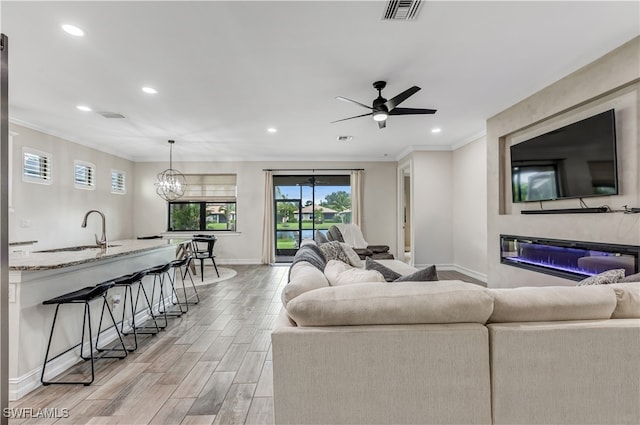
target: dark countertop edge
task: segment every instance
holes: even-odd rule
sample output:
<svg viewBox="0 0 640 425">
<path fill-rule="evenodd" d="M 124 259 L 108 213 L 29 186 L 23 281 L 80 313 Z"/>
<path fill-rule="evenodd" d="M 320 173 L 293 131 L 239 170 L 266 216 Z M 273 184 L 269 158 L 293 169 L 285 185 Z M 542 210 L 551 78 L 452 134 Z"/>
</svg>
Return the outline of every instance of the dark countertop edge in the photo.
<svg viewBox="0 0 640 425">
<path fill-rule="evenodd" d="M 30 245 L 38 243 L 39 242 L 35 240 L 33 241 L 25 241 L 15 242 L 11 242 L 7 245 L 11 246 L 15 246 Z"/>
</svg>

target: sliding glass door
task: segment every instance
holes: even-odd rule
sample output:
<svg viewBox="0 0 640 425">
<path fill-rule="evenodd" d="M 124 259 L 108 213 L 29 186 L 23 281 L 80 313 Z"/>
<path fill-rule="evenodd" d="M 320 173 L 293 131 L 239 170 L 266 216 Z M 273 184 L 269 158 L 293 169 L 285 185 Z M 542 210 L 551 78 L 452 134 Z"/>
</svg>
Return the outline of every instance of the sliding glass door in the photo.
<svg viewBox="0 0 640 425">
<path fill-rule="evenodd" d="M 302 240 L 306 238 L 312 239 L 317 230 L 324 232 L 332 225 L 339 223 L 351 223 L 351 191 L 349 175 L 298 175 L 290 176 L 278 175 L 273 177 L 274 185 L 274 198 L 276 261 L 290 261 L 297 251 Z"/>
</svg>

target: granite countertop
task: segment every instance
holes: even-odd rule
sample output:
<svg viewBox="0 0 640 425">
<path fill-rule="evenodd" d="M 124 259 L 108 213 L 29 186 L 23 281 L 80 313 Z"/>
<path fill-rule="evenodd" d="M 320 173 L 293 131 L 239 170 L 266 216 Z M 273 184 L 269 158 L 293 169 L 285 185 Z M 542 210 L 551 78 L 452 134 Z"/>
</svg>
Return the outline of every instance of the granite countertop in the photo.
<svg viewBox="0 0 640 425">
<path fill-rule="evenodd" d="M 180 239 L 171 239 L 173 240 L 160 239 L 140 240 L 135 239 L 131 240 L 123 240 L 109 241 L 109 247 L 104 250 L 98 247 L 91 247 L 80 250 L 54 250 L 34 251 L 27 254 L 10 254 L 9 259 L 9 269 L 12 271 L 28 271 L 56 269 L 109 259 L 122 256 L 163 248 L 171 245 L 176 246 L 184 241 Z"/>
</svg>

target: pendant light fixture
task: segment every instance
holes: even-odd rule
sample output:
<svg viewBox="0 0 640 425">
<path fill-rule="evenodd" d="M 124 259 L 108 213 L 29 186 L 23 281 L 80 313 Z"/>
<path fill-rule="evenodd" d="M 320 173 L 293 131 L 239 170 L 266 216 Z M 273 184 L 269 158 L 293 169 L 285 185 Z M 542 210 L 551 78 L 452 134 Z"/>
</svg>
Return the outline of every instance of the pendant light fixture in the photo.
<svg viewBox="0 0 640 425">
<path fill-rule="evenodd" d="M 173 169 L 172 162 L 172 148 L 175 141 L 173 140 L 168 140 L 170 147 L 170 159 L 169 168 L 163 171 L 157 175 L 156 190 L 157 194 L 166 201 L 173 201 L 178 199 L 183 196 L 186 188 L 186 180 L 184 176 L 180 171 Z"/>
</svg>

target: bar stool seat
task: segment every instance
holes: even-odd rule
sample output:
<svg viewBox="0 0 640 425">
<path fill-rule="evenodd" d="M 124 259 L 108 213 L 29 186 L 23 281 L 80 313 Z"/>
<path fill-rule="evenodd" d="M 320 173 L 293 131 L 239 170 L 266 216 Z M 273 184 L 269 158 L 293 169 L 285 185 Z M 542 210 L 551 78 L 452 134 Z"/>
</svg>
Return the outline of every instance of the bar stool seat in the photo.
<svg viewBox="0 0 640 425">
<path fill-rule="evenodd" d="M 90 385 L 95 379 L 95 371 L 94 364 L 95 360 L 105 358 L 116 358 L 121 359 L 127 357 L 127 352 L 121 335 L 117 327 L 115 319 L 109 306 L 106 297 L 107 291 L 114 285 L 113 282 L 106 282 L 99 285 L 87 287 L 44 301 L 42 305 L 56 305 L 54 316 L 41 375 L 41 383 L 46 386 L 52 384 L 82 384 L 86 386 Z M 84 309 L 81 342 L 77 344 L 51 358 L 49 356 L 57 318 L 60 306 L 66 304 L 84 304 Z M 117 356 L 109 356 L 105 355 L 97 357 L 94 353 L 93 338 L 91 322 L 90 302 L 99 298 L 103 298 L 103 304 L 102 308 L 107 310 L 112 321 L 122 348 L 123 355 Z M 84 360 L 91 360 L 91 378 L 87 381 L 45 381 L 44 377 L 47 363 L 76 348 L 80 345 L 80 357 Z M 90 351 L 90 357 L 84 357 L 85 331 L 88 327 L 88 339 Z M 98 335 L 101 331 L 102 319 L 98 329 Z M 96 339 L 96 350 L 105 350 L 99 348 Z"/>
</svg>

